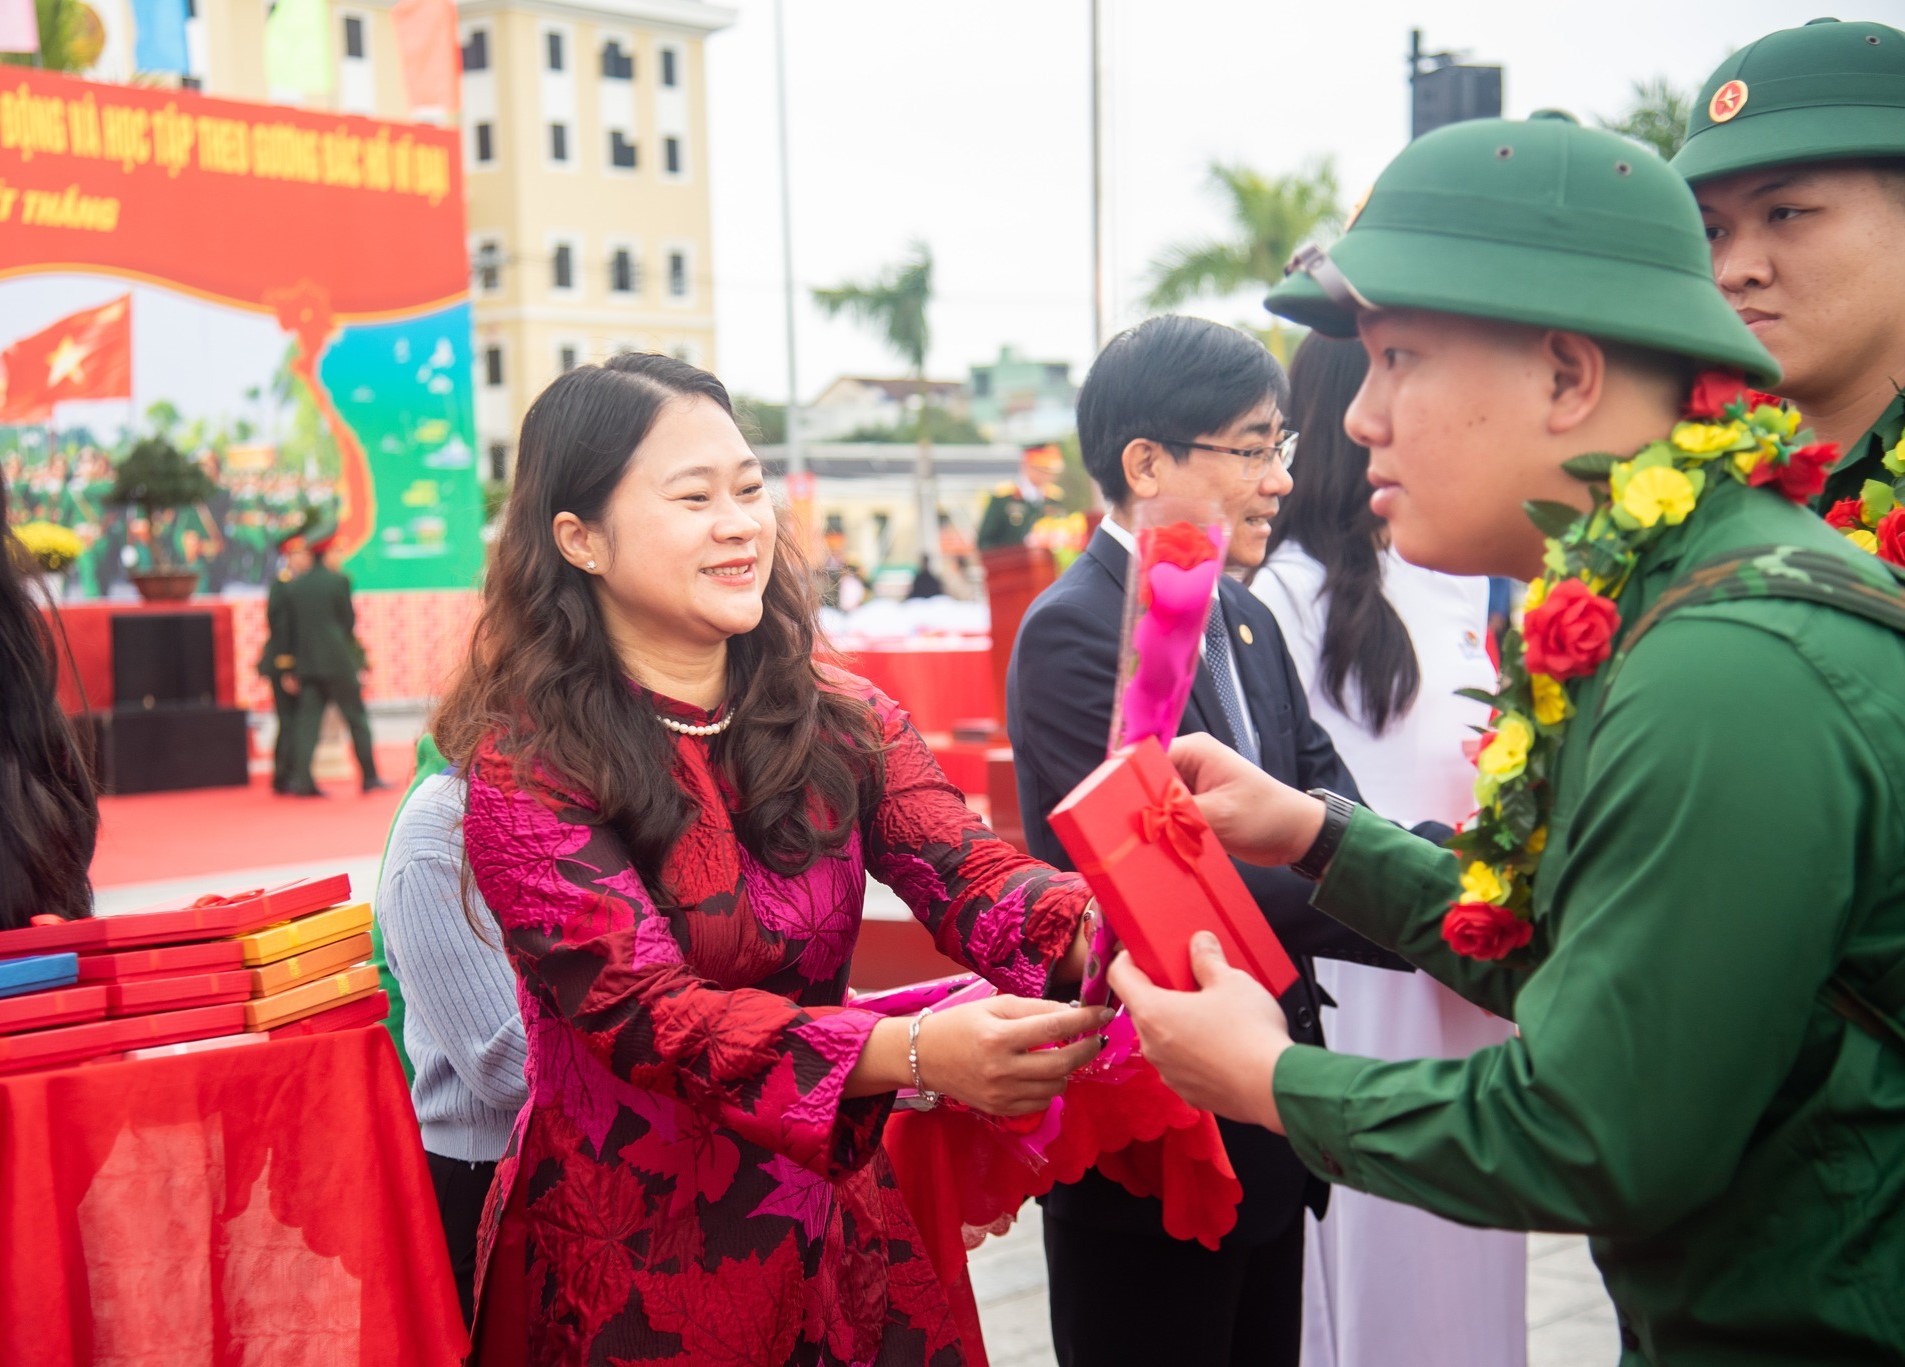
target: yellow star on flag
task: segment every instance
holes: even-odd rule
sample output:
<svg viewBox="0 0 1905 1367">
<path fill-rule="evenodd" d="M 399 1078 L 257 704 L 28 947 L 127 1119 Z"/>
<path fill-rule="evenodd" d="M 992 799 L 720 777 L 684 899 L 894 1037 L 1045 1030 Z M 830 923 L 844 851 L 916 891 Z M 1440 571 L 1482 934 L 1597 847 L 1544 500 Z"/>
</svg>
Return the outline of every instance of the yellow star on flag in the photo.
<svg viewBox="0 0 1905 1367">
<path fill-rule="evenodd" d="M 81 345 L 71 336 L 64 337 L 48 359 L 48 389 L 56 387 L 69 378 L 82 377 L 84 363 L 90 354 L 90 349 Z"/>
</svg>

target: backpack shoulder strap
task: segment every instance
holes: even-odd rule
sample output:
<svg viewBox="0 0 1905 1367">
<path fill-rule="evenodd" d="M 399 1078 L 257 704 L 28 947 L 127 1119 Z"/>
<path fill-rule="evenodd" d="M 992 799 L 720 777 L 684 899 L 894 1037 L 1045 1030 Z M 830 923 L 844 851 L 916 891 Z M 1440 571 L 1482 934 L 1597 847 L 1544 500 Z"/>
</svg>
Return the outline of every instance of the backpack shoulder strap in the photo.
<svg viewBox="0 0 1905 1367">
<path fill-rule="evenodd" d="M 1698 566 L 1669 587 L 1629 633 L 1609 668 L 1608 687 L 1635 644 L 1666 615 L 1688 607 L 1753 598 L 1785 598 L 1812 602 L 1854 614 L 1905 635 L 1905 570 L 1876 560 L 1872 562 L 1884 575 L 1862 575 L 1840 557 L 1793 546 L 1766 546 L 1736 552 Z M 1901 959 L 1875 980 L 1856 983 L 1841 965 L 1826 984 L 1825 999 L 1835 1012 L 1885 1043 L 1905 1053 L 1905 959 Z M 1883 577 L 1892 580 L 1889 590 L 1878 582 Z"/>
</svg>

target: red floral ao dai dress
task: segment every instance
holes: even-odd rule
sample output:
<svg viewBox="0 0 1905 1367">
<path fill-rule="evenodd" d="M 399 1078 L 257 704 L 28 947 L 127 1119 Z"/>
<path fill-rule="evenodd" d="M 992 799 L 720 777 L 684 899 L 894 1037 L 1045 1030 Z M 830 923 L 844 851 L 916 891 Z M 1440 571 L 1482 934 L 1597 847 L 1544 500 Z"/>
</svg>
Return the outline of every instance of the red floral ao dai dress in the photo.
<svg viewBox="0 0 1905 1367">
<path fill-rule="evenodd" d="M 903 897 L 945 952 L 1011 993 L 1039 997 L 1074 937 L 1088 894 L 1083 882 L 1016 853 L 977 821 L 898 706 L 862 681 L 843 675 L 838 685 L 870 700 L 887 738 L 884 790 L 842 852 L 789 879 L 760 866 L 737 842 L 730 815 L 736 805 L 702 738 L 677 737 L 677 777 L 699 810 L 665 870 L 682 906 L 658 908 L 617 835 L 591 824 L 587 799 L 518 785 L 511 761 L 485 746 L 472 761 L 465 835 L 476 883 L 501 924 L 527 1031 L 530 1098 L 498 1173 L 482 1237 L 479 1358 L 485 1367 L 518 1360 L 536 1364 L 958 1364 L 964 1361 L 946 1304 L 879 1145 L 892 1094 L 846 1100 L 842 1087 L 878 1017 L 842 1004 L 869 871 Z M 656 705 L 697 724 L 710 715 L 660 697 Z"/>
</svg>

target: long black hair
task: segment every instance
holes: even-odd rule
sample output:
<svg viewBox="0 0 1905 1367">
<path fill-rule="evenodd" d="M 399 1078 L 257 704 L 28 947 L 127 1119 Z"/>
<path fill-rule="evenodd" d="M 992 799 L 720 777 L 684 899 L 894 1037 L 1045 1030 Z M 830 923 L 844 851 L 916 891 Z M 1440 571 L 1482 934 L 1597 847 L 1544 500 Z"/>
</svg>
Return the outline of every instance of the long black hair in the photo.
<svg viewBox="0 0 1905 1367">
<path fill-rule="evenodd" d="M 1293 541 L 1324 567 L 1324 624 L 1318 676 L 1325 696 L 1342 712 L 1355 715 L 1377 735 L 1412 706 L 1421 683 L 1419 663 L 1408 629 L 1382 592 L 1383 522 L 1369 509 L 1368 450 L 1346 435 L 1343 418 L 1368 372 L 1368 357 L 1359 341 L 1331 339 L 1313 332 L 1300 344 L 1290 367 L 1291 395 L 1287 425 L 1300 433 L 1302 465 L 1272 529 L 1269 550 Z M 1353 680 L 1355 707 L 1348 705 Z"/>
<path fill-rule="evenodd" d="M 467 663 L 437 709 L 431 730 L 448 760 L 465 767 L 486 738 L 514 758 L 525 777 L 538 767 L 592 798 L 601 822 L 622 834 L 650 891 L 666 897 L 665 858 L 694 818 L 692 801 L 673 778 L 673 739 L 630 685 L 601 618 L 591 578 L 562 557 L 550 527 L 565 510 L 595 524 L 665 405 L 701 399 L 732 415 L 728 393 L 715 375 L 666 356 L 630 353 L 559 376 L 533 403 L 523 422 L 515 482 L 492 555 Z M 841 849 L 874 796 L 881 771 L 879 724 L 867 704 L 828 685 L 813 659 L 817 609 L 810 573 L 787 519 L 781 517 L 759 625 L 730 640 L 727 665 L 733 723 L 712 752 L 743 802 L 733 821 L 739 842 L 765 865 L 789 877 Z"/>
<path fill-rule="evenodd" d="M 96 793 L 86 758 L 74 729 L 57 704 L 54 640 L 28 589 L 28 554 L 6 526 L 6 490 L 0 485 L 0 930 L 24 927 L 34 915 L 51 914 L 74 920 L 91 914 L 92 895 L 88 872 L 95 847 L 99 820 Z"/>
</svg>

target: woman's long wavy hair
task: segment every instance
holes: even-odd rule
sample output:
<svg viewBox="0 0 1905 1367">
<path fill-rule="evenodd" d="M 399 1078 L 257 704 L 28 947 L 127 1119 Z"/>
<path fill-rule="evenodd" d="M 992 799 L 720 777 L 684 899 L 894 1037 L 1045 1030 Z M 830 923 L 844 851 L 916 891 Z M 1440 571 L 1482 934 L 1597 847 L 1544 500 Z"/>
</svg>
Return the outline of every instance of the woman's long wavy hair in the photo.
<svg viewBox="0 0 1905 1367">
<path fill-rule="evenodd" d="M 486 737 L 514 759 L 521 779 L 572 788 L 592 801 L 600 822 L 627 840 L 637 870 L 657 900 L 674 901 L 663 875 L 667 855 L 692 822 L 693 805 L 674 777 L 675 743 L 644 694 L 632 686 L 606 630 L 593 578 L 559 553 L 552 522 L 564 510 L 595 527 L 659 415 L 669 402 L 708 400 L 732 416 L 730 396 L 716 376 L 660 354 L 622 354 L 600 366 L 582 366 L 559 377 L 534 402 L 523 422 L 514 486 L 492 554 L 467 663 L 440 703 L 431 730 L 449 762 L 464 767 Z M 760 624 L 729 641 L 727 667 L 732 724 L 714 743 L 713 756 L 740 799 L 734 827 L 743 846 L 766 866 L 790 876 L 843 847 L 880 778 L 879 726 L 868 704 L 825 685 L 814 661 L 817 603 L 805 558 L 784 525 L 779 529 Z M 640 557 L 641 546 L 623 545 L 616 553 Z"/>
<path fill-rule="evenodd" d="M 1345 433 L 1344 418 L 1367 374 L 1369 360 L 1359 340 L 1335 340 L 1313 332 L 1300 344 L 1290 367 L 1291 398 L 1288 425 L 1301 433 L 1302 470 L 1273 525 L 1269 551 L 1292 540 L 1324 567 L 1324 625 L 1318 674 L 1325 695 L 1340 711 L 1358 717 L 1377 735 L 1412 706 L 1422 683 L 1418 659 L 1409 631 L 1381 589 L 1384 524 L 1369 508 L 1368 451 Z M 1355 706 L 1348 705 L 1353 680 Z"/>
<path fill-rule="evenodd" d="M 24 927 L 35 914 L 54 914 L 71 920 L 91 915 L 92 898 L 89 873 L 99 821 L 95 788 L 78 735 L 57 704 L 55 642 L 27 589 L 26 552 L 6 528 L 7 496 L 0 486 L 0 930 Z"/>
</svg>

